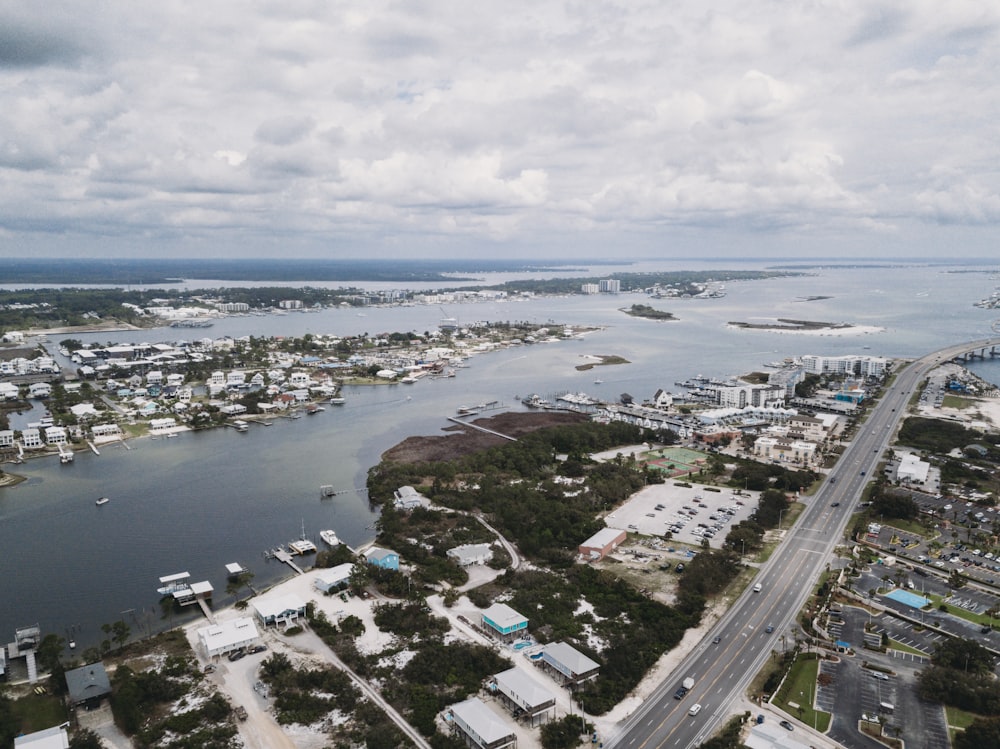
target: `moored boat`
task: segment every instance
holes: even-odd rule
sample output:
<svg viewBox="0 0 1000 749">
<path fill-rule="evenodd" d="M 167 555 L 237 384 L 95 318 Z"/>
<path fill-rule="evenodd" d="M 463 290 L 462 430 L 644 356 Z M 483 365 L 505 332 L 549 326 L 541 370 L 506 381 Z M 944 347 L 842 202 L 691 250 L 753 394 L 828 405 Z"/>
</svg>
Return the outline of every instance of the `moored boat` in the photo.
<svg viewBox="0 0 1000 749">
<path fill-rule="evenodd" d="M 320 537 L 323 542 L 332 547 L 339 545 L 341 543 L 334 530 L 327 529 L 320 531 Z"/>
<path fill-rule="evenodd" d="M 109 498 L 105 496 L 106 497 L 101 497 L 97 499 L 95 503 L 97 506 L 101 506 L 108 503 L 110 500 Z"/>
</svg>

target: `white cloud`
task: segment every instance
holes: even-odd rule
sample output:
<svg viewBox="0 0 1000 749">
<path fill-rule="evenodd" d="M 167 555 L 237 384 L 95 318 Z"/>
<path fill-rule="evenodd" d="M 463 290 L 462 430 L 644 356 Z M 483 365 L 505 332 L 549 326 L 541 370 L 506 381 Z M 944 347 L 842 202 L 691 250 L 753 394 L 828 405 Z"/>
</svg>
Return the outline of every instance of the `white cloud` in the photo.
<svg viewBox="0 0 1000 749">
<path fill-rule="evenodd" d="M 500 240 L 508 252 L 573 251 L 604 231 L 617 247 L 660 247 L 655 237 L 683 229 L 724 252 L 741 231 L 780 243 L 796 238 L 878 245 L 887 233 L 928 241 L 939 225 L 989 233 L 1000 219 L 995 123 L 1000 115 L 998 8 L 971 0 L 942 4 L 924 0 L 822 3 L 760 1 L 563 3 L 543 2 L 419 3 L 286 0 L 255 4 L 166 0 L 153 6 L 113 0 L 85 9 L 75 2 L 54 0 L 46 14 L 25 12 L 23 4 L 0 1 L 0 176 L 0 252 L 14 254 L 26 238 L 51 237 L 53 255 L 107 236 L 140 232 L 181 254 L 205 242 L 263 252 L 294 237 L 304 253 L 346 237 L 354 247 L 383 251 L 404 234 L 410 248 L 433 247 L 442 235 L 477 252 Z M 907 251 L 935 251 L 911 241 Z"/>
</svg>

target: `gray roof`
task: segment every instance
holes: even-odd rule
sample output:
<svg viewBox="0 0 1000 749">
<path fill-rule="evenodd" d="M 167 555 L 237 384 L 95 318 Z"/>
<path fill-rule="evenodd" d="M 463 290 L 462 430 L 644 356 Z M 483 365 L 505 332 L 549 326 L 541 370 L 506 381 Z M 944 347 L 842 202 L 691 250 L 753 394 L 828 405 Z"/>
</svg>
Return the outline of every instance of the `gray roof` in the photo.
<svg viewBox="0 0 1000 749">
<path fill-rule="evenodd" d="M 518 701 L 530 709 L 554 702 L 555 696 L 520 669 L 515 667 L 495 675 L 495 680 L 500 691 L 509 696 L 516 696 Z"/>
<path fill-rule="evenodd" d="M 87 700 L 100 697 L 111 693 L 111 686 L 108 676 L 102 663 L 98 662 L 65 672 L 65 676 L 71 703 L 77 704 Z"/>
<path fill-rule="evenodd" d="M 503 740 L 514 735 L 512 727 L 495 714 L 477 697 L 472 697 L 462 702 L 453 704 L 450 709 L 458 721 L 466 726 L 487 744 Z"/>
<path fill-rule="evenodd" d="M 598 668 L 600 665 L 563 641 L 546 645 L 543 652 L 554 661 L 564 666 L 574 675 L 584 674 Z"/>
</svg>

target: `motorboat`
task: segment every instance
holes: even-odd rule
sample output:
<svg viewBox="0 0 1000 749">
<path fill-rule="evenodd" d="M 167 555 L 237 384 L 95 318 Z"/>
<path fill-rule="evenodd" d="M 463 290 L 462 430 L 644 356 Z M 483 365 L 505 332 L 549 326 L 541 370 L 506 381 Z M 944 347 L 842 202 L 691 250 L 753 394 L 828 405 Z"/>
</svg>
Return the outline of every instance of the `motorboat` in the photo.
<svg viewBox="0 0 1000 749">
<path fill-rule="evenodd" d="M 322 541 L 331 547 L 335 547 L 341 543 L 334 530 L 326 529 L 328 530 L 321 530 L 319 534 Z"/>
<path fill-rule="evenodd" d="M 102 506 L 110 502 L 109 498 L 105 496 L 106 497 L 101 497 L 96 500 L 95 504 L 98 506 Z"/>
</svg>

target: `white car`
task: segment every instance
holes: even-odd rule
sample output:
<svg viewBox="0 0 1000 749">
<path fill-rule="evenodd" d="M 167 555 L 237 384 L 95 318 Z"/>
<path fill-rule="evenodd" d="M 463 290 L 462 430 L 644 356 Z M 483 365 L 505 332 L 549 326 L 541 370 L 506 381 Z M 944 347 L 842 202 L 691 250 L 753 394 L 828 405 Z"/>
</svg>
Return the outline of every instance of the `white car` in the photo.
<svg viewBox="0 0 1000 749">
<path fill-rule="evenodd" d="M 689 710 L 689 716 L 695 716 L 701 711 L 702 707 L 699 703 L 695 703 Z"/>
</svg>

